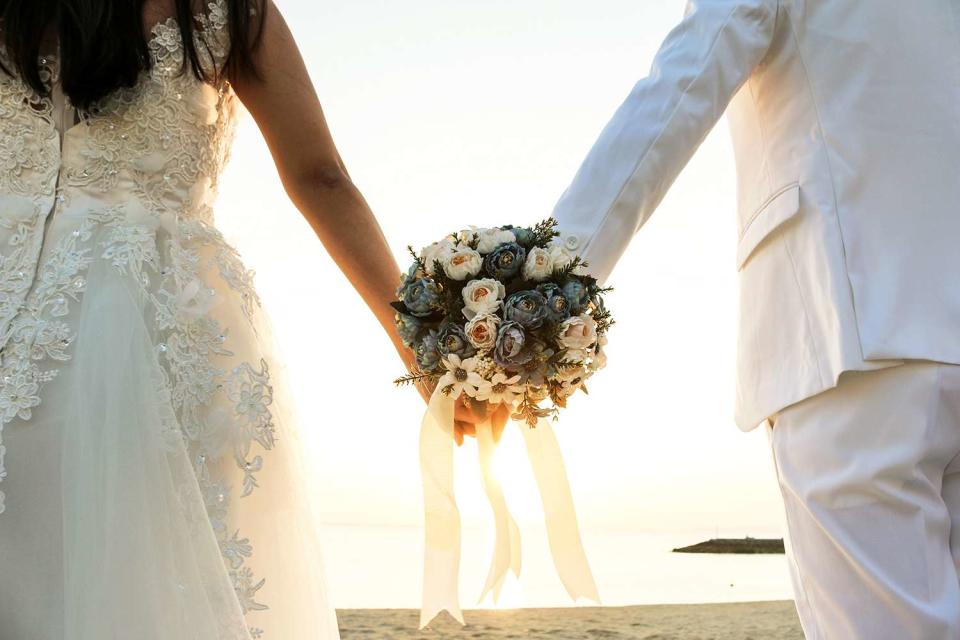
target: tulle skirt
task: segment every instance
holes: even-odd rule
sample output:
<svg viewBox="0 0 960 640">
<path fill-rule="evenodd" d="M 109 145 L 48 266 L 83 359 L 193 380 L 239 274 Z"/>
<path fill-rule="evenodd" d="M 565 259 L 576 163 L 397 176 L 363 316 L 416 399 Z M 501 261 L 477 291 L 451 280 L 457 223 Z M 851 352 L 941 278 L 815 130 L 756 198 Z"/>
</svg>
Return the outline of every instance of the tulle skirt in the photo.
<svg viewBox="0 0 960 640">
<path fill-rule="evenodd" d="M 24 409 L 3 427 L 5 512 L 0 515 L 0 640 L 326 640 L 338 638 L 336 617 L 326 593 L 315 518 L 307 492 L 294 415 L 266 317 L 259 308 L 249 274 L 213 227 L 198 221 L 158 220 L 125 212 L 89 213 L 52 220 L 26 315 L 0 354 L 10 384 L 24 384 Z"/>
</svg>

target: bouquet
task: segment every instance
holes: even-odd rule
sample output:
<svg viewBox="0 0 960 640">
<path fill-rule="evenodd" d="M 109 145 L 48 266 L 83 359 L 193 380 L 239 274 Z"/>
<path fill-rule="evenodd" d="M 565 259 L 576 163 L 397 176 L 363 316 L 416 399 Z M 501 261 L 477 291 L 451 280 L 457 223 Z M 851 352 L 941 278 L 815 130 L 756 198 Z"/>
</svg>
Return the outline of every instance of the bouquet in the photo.
<svg viewBox="0 0 960 640">
<path fill-rule="evenodd" d="M 493 405 L 504 404 L 513 409 L 513 417 L 533 427 L 544 417 L 554 417 L 576 391 L 587 392 L 586 381 L 607 362 L 603 349 L 612 318 L 604 303 L 605 290 L 586 272 L 587 264 L 572 254 L 557 240 L 556 221 L 550 218 L 532 228 L 506 226 L 488 229 L 472 229 L 452 234 L 413 255 L 414 261 L 402 281 L 395 304 L 397 329 L 405 345 L 414 350 L 419 370 L 396 380 L 396 384 L 432 383 L 441 393 L 457 400 L 461 395 Z"/>
<path fill-rule="evenodd" d="M 582 545 L 570 490 L 558 443 L 549 422 L 578 390 L 586 392 L 586 381 L 606 363 L 604 348 L 612 319 L 604 303 L 605 290 L 587 271 L 588 265 L 558 242 L 557 221 L 549 219 L 531 228 L 510 226 L 466 230 L 448 236 L 417 253 L 410 249 L 414 262 L 403 277 L 395 303 L 397 329 L 405 345 L 414 350 L 418 369 L 395 381 L 399 384 L 430 384 L 434 389 L 421 429 L 420 455 L 426 517 L 426 538 L 421 628 L 445 609 L 463 624 L 458 595 L 460 520 L 453 489 L 453 453 L 455 402 L 463 401 L 507 407 L 514 419 L 521 423 L 527 451 L 541 496 L 554 563 L 570 596 L 600 601 Z M 492 463 L 497 442 L 490 419 L 475 425 L 483 484 L 493 511 L 497 531 L 491 567 L 480 600 L 492 592 L 495 602 L 510 570 L 520 575 L 520 532 L 510 513 Z"/>
</svg>

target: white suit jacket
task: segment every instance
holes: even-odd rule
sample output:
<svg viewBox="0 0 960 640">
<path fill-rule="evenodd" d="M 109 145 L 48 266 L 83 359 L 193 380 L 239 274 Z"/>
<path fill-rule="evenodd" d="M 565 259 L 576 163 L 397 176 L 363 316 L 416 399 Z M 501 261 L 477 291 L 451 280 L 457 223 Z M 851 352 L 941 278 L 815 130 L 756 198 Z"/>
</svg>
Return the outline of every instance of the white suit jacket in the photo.
<svg viewBox="0 0 960 640">
<path fill-rule="evenodd" d="M 716 121 L 728 110 L 738 167 L 740 308 L 736 421 L 747 430 L 781 409 L 834 386 L 842 372 L 891 366 L 909 358 L 960 364 L 960 1 L 941 0 L 691 0 L 684 21 L 666 38 L 649 76 L 637 85 L 606 127 L 555 210 L 568 247 L 581 253 L 603 280 Z"/>
</svg>

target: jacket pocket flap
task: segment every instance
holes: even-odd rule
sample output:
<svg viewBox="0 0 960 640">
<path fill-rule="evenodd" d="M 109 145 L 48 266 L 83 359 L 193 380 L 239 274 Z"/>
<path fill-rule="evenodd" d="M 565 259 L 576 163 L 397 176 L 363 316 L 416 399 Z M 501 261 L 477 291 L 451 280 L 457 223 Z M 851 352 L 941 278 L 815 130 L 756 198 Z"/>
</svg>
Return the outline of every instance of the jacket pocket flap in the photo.
<svg viewBox="0 0 960 640">
<path fill-rule="evenodd" d="M 755 211 L 740 237 L 737 250 L 737 269 L 741 270 L 750 257 L 761 243 L 772 233 L 799 212 L 800 206 L 800 188 L 798 182 L 784 187 L 776 192 L 759 208 Z"/>
</svg>

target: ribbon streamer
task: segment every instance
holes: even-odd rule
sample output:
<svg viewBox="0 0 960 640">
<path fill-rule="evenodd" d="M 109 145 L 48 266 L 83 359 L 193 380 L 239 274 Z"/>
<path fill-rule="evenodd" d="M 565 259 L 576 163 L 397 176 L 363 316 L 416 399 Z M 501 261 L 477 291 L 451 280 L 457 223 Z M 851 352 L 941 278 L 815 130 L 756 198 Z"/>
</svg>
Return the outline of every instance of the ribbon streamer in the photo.
<svg viewBox="0 0 960 640">
<path fill-rule="evenodd" d="M 576 513 L 565 467 L 555 433 L 548 421 L 541 419 L 535 428 L 522 428 L 529 459 L 539 488 L 544 511 L 547 533 L 555 566 L 562 582 L 571 599 L 586 598 L 599 604 L 599 594 L 583 548 Z"/>
<path fill-rule="evenodd" d="M 423 419 L 420 440 L 420 458 L 424 492 L 426 539 L 424 561 L 423 596 L 420 623 L 421 630 L 445 609 L 459 622 L 464 624 L 459 598 L 458 584 L 461 540 L 460 516 L 454 493 L 454 400 L 436 390 Z M 541 419 L 535 428 L 521 427 L 532 468 L 541 496 L 549 542 L 556 569 L 565 588 L 572 599 L 585 598 L 599 603 L 598 593 L 583 547 L 566 471 L 556 436 L 549 423 Z M 509 511 L 493 467 L 496 446 L 490 421 L 477 426 L 478 447 L 484 487 L 494 515 L 496 534 L 493 556 L 480 602 L 491 592 L 497 601 L 509 570 L 519 577 L 521 566 L 521 546 L 519 529 Z"/>
<path fill-rule="evenodd" d="M 460 516 L 454 494 L 453 456 L 454 452 L 454 400 L 437 391 L 432 396 L 422 423 L 420 442 L 420 456 L 425 508 L 425 539 L 424 572 L 420 629 L 424 627 L 445 609 L 460 623 L 465 624 L 459 604 L 459 565 L 461 542 Z"/>
<path fill-rule="evenodd" d="M 521 568 L 521 552 L 519 528 L 509 511 L 499 482 L 493 470 L 493 462 L 496 446 L 492 430 L 492 425 L 488 420 L 477 426 L 477 438 L 484 488 L 493 511 L 495 526 L 495 542 L 493 556 L 486 583 L 478 602 L 482 602 L 488 593 L 492 592 L 494 601 L 497 601 L 506 579 L 508 570 L 512 570 L 515 576 L 519 577 Z"/>
</svg>

